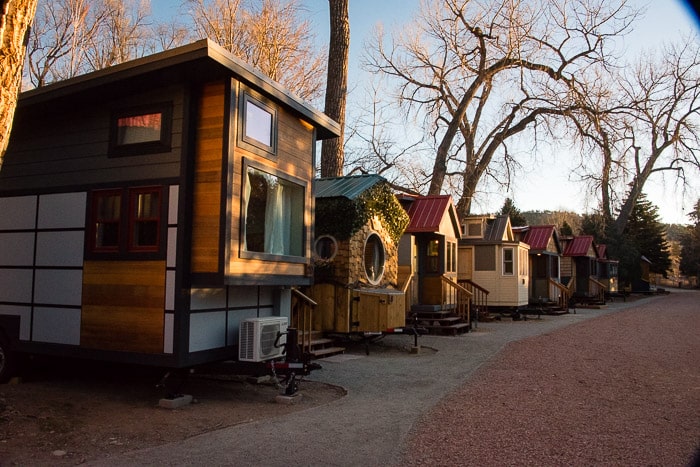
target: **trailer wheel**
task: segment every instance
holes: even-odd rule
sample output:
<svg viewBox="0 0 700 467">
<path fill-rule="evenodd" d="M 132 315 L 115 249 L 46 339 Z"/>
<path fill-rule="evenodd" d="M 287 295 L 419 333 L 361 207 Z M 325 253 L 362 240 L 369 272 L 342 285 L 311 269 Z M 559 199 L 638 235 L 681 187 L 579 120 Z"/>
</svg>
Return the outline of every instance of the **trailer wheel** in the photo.
<svg viewBox="0 0 700 467">
<path fill-rule="evenodd" d="M 0 383 L 4 383 L 8 381 L 13 376 L 14 370 L 15 358 L 15 354 L 10 350 L 8 342 L 0 333 Z"/>
</svg>

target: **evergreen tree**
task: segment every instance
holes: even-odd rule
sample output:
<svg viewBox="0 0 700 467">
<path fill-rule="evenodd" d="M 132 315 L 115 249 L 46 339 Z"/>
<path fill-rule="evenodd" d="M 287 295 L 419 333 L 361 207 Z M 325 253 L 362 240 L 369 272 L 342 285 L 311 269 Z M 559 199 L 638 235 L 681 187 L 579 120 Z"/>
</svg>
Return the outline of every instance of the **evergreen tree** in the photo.
<svg viewBox="0 0 700 467">
<path fill-rule="evenodd" d="M 561 236 L 572 236 L 573 234 L 573 230 L 569 223 L 565 220 L 559 229 L 559 232 Z"/>
<path fill-rule="evenodd" d="M 681 252 L 680 269 L 681 273 L 690 276 L 700 277 L 700 198 L 696 203 L 693 211 L 688 215 L 695 224 L 686 227 L 686 231 L 681 241 Z"/>
<path fill-rule="evenodd" d="M 669 245 L 666 239 L 665 226 L 659 221 L 658 209 L 642 194 L 636 204 L 626 227 L 621 235 L 616 235 L 613 228 L 608 228 L 606 242 L 610 245 L 612 256 L 620 261 L 619 275 L 621 284 L 631 282 L 641 274 L 640 261 L 642 256 L 646 257 L 651 263 L 650 268 L 651 272 L 659 273 L 666 277 L 668 272 L 672 265 Z"/>
<path fill-rule="evenodd" d="M 524 226 L 528 225 L 525 217 L 519 209 L 515 205 L 511 198 L 506 198 L 504 204 L 499 213 L 501 215 L 508 215 L 510 218 L 511 224 L 513 227 L 520 226 Z"/>
</svg>

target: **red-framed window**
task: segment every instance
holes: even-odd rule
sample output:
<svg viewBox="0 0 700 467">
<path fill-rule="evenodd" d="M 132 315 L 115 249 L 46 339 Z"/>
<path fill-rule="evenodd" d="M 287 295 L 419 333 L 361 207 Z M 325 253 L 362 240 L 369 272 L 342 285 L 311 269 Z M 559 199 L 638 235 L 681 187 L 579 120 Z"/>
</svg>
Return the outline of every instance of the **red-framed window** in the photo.
<svg viewBox="0 0 700 467">
<path fill-rule="evenodd" d="M 101 257 L 164 254 L 162 229 L 162 224 L 165 217 L 164 212 L 163 187 L 158 186 L 150 187 L 134 187 L 117 189 L 97 190 L 91 192 L 89 228 L 88 254 Z"/>
</svg>

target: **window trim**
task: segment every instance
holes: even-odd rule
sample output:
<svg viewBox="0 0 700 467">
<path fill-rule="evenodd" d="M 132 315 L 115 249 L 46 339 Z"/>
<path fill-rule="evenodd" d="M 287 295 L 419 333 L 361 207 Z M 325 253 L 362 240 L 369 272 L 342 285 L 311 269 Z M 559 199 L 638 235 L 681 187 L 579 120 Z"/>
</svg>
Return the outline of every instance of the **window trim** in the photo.
<svg viewBox="0 0 700 467">
<path fill-rule="evenodd" d="M 158 252 L 162 244 L 161 236 L 163 211 L 162 206 L 163 201 L 162 196 L 162 187 L 137 187 L 127 190 L 128 196 L 128 225 L 127 232 L 129 236 L 127 240 L 127 253 Z M 158 216 L 154 218 L 153 217 L 141 219 L 137 219 L 134 207 L 135 196 L 146 193 L 158 193 L 158 203 L 157 210 Z M 134 244 L 134 237 L 135 227 L 137 223 L 145 220 L 156 221 L 156 245 L 151 245 L 139 246 Z"/>
<path fill-rule="evenodd" d="M 166 187 L 162 185 L 150 185 L 146 186 L 132 186 L 90 190 L 88 194 L 88 206 L 85 232 L 88 238 L 85 244 L 85 258 L 97 260 L 142 259 L 164 259 L 166 254 L 166 241 L 165 234 L 167 230 L 165 223 L 167 219 L 167 208 L 168 204 Z M 133 246 L 132 239 L 132 229 L 134 225 L 132 213 L 132 204 L 133 194 L 158 191 L 159 199 L 157 226 L 157 244 L 152 246 L 138 247 Z M 96 201 L 99 195 L 108 193 L 119 194 L 120 198 L 120 217 L 118 223 L 118 246 L 102 248 L 95 245 L 96 235 L 96 214 L 97 206 Z"/>
<path fill-rule="evenodd" d="M 362 252 L 363 252 L 363 257 L 362 268 L 366 278 L 371 285 L 379 285 L 381 282 L 386 271 L 387 255 L 387 251 L 381 236 L 376 232 L 372 230 L 365 239 Z M 375 274 L 376 278 L 370 278 L 367 272 L 367 257 L 366 252 L 369 241 L 374 237 L 378 238 L 378 243 L 381 248 L 382 263 L 380 273 Z"/>
<path fill-rule="evenodd" d="M 309 183 L 306 181 L 286 173 L 261 164 L 253 163 L 247 158 L 243 158 L 240 203 L 240 225 L 238 245 L 238 254 L 240 259 L 256 259 L 270 261 L 297 263 L 308 263 L 308 258 L 307 244 L 308 226 L 305 221 L 306 215 L 309 189 Z M 301 187 L 303 191 L 303 195 L 302 216 L 305 218 L 302 222 L 302 256 L 276 254 L 246 250 L 244 247 L 246 235 L 246 216 L 247 200 L 245 195 L 247 183 L 247 173 L 250 168 L 260 171 Z"/>
<path fill-rule="evenodd" d="M 137 106 L 114 110 L 111 115 L 110 120 L 110 125 L 109 146 L 108 153 L 109 157 L 119 157 L 171 152 L 172 128 L 172 102 L 161 102 L 159 103 Z M 118 136 L 118 121 L 123 118 L 135 117 L 157 113 L 161 113 L 161 118 L 160 139 L 136 143 L 118 144 L 117 140 Z"/>
<path fill-rule="evenodd" d="M 238 114 L 239 128 L 237 141 L 239 146 L 261 156 L 271 158 L 269 157 L 277 157 L 278 124 L 278 113 L 273 103 L 259 95 L 253 93 L 249 90 L 243 90 L 239 99 Z M 271 117 L 270 140 L 271 144 L 269 146 L 258 140 L 247 135 L 247 108 L 248 102 L 270 113 Z"/>
<path fill-rule="evenodd" d="M 513 247 L 504 247 L 502 250 L 502 276 L 515 276 L 515 253 Z M 511 255 L 510 261 L 506 261 L 506 251 L 509 251 Z M 510 272 L 506 272 L 506 266 L 508 263 L 510 266 Z"/>
</svg>

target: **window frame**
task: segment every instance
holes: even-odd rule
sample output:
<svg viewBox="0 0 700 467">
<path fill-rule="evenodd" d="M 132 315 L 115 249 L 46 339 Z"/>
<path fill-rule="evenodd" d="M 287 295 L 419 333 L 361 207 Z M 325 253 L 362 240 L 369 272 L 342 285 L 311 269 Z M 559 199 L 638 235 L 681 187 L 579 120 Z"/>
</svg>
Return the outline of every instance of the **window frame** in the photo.
<svg viewBox="0 0 700 467">
<path fill-rule="evenodd" d="M 363 260 L 362 265 L 365 276 L 369 283 L 373 285 L 380 285 L 386 270 L 387 254 L 386 248 L 380 235 L 376 232 L 370 232 L 365 239 L 363 249 Z M 374 277 L 370 277 L 367 271 L 368 270 L 367 257 L 367 248 L 371 239 L 376 237 L 379 247 L 379 252 L 381 256 L 381 267 L 379 272 L 375 273 Z"/>
<path fill-rule="evenodd" d="M 513 247 L 502 247 L 502 276 L 515 276 L 515 253 Z M 506 252 L 510 252 L 510 260 L 506 260 Z M 507 271 L 507 266 L 510 265 L 510 271 Z"/>
<path fill-rule="evenodd" d="M 286 173 L 260 164 L 252 163 L 244 157 L 242 167 L 242 174 L 240 204 L 240 231 L 238 244 L 239 258 L 244 259 L 255 259 L 281 262 L 304 263 L 308 261 L 307 237 L 308 233 L 308 226 L 305 221 L 307 208 L 307 198 L 309 191 L 309 183 L 301 179 Z M 301 256 L 254 251 L 246 249 L 247 222 L 247 207 L 249 201 L 246 194 L 248 179 L 247 174 L 250 169 L 256 170 L 275 177 L 288 183 L 296 185 L 302 189 L 302 200 L 301 213 L 302 217 L 301 228 L 301 244 L 302 254 Z"/>
<path fill-rule="evenodd" d="M 261 156 L 274 159 L 277 155 L 278 125 L 278 113 L 276 108 L 273 103 L 263 97 L 253 93 L 249 90 L 242 90 L 238 108 L 238 114 L 239 128 L 237 141 L 239 146 Z M 249 103 L 269 113 L 271 118 L 270 127 L 270 146 L 247 134 L 248 123 L 247 112 L 247 107 Z"/>
<path fill-rule="evenodd" d="M 116 188 L 98 189 L 93 190 L 88 193 L 88 206 L 86 224 L 86 234 L 88 238 L 85 244 L 85 259 L 164 259 L 166 254 L 165 223 L 167 219 L 167 191 L 163 185 L 150 185 L 148 186 L 133 186 Z M 132 201 L 137 194 L 146 192 L 157 192 L 159 199 L 157 210 L 157 217 L 149 218 L 157 222 L 156 245 L 137 246 L 133 244 L 133 229 L 135 225 L 133 216 Z M 97 201 L 104 194 L 118 194 L 120 198 L 120 214 L 118 222 L 118 240 L 116 246 L 100 247 L 96 245 L 97 223 Z"/>
<path fill-rule="evenodd" d="M 171 152 L 172 128 L 172 102 L 161 102 L 158 103 L 113 110 L 110 119 L 110 125 L 109 146 L 108 153 L 109 157 L 119 157 Z M 119 127 L 119 119 L 142 116 L 161 113 L 160 137 L 153 140 L 133 143 L 118 144 Z"/>
</svg>

